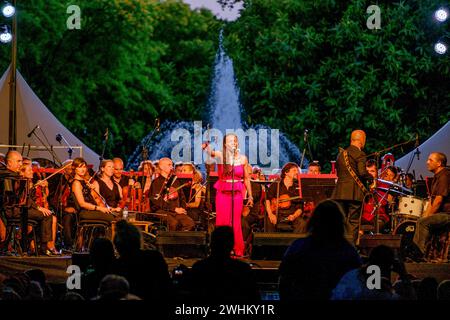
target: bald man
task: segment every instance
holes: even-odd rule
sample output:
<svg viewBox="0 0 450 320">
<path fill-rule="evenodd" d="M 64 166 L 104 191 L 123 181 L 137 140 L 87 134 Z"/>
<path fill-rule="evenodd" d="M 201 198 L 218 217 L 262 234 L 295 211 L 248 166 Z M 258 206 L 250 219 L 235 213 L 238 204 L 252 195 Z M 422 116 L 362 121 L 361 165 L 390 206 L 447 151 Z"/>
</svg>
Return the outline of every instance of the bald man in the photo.
<svg viewBox="0 0 450 320">
<path fill-rule="evenodd" d="M 47 249 L 47 242 L 52 241 L 52 218 L 51 213 L 48 209 L 45 212 L 41 211 L 39 206 L 31 199 L 31 193 L 29 193 L 27 201 L 27 208 L 28 218 L 40 222 L 41 240 L 41 252 L 44 254 L 50 254 Z M 6 155 L 6 161 L 7 169 L 12 172 L 16 173 L 20 172 L 20 170 L 23 164 L 23 160 L 22 156 L 18 151 L 10 150 Z M 21 208 L 17 206 L 6 207 L 6 218 L 14 218 L 18 219 L 21 218 Z"/>
<path fill-rule="evenodd" d="M 173 161 L 169 158 L 163 158 L 159 160 L 158 165 L 161 174 L 151 183 L 149 195 L 150 195 L 150 204 L 152 212 L 166 214 L 166 220 L 168 225 L 169 231 L 190 231 L 194 229 L 195 223 L 192 218 L 187 215 L 186 205 L 186 201 L 184 193 L 181 189 L 178 189 L 181 185 L 179 181 L 175 179 L 176 177 L 173 173 Z M 178 190 L 172 190 L 173 193 L 168 192 L 171 187 Z M 171 197 L 166 199 L 166 198 L 169 193 Z"/>
<path fill-rule="evenodd" d="M 357 179 L 363 184 L 367 186 L 367 180 L 372 180 L 373 178 L 366 169 L 366 154 L 362 151 L 366 142 L 366 135 L 364 131 L 360 130 L 354 130 L 351 134 L 351 138 L 350 145 L 347 149 L 340 152 L 337 158 L 336 165 L 338 180 L 332 196 L 332 198 L 341 203 L 346 214 L 346 235 L 348 240 L 352 239 L 354 244 L 356 244 L 358 233 L 361 210 L 362 202 L 364 198 L 364 189 L 358 185 Z M 344 151 L 348 156 L 348 167 L 345 160 Z M 356 180 L 350 172 L 352 171 L 356 178 Z"/>
<path fill-rule="evenodd" d="M 429 155 L 427 162 L 427 169 L 435 174 L 434 175 L 431 186 L 431 204 L 424 212 L 419 220 L 418 220 L 413 241 L 419 250 L 416 256 L 411 257 L 416 259 L 419 261 L 423 260 L 427 241 L 429 240 L 430 236 L 433 231 L 446 228 L 450 231 L 450 171 L 446 168 L 447 162 L 447 158 L 444 153 L 434 152 Z"/>
</svg>

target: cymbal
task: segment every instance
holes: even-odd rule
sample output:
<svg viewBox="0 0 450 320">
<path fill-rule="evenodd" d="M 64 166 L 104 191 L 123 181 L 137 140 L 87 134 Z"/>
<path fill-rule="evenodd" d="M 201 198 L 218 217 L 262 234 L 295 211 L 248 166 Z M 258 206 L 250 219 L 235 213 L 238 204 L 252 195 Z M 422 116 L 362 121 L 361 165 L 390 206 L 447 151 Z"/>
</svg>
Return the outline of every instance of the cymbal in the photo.
<svg viewBox="0 0 450 320">
<path fill-rule="evenodd" d="M 411 193 L 413 192 L 412 190 L 405 187 L 399 184 L 395 183 L 391 181 L 380 179 L 375 179 L 378 181 L 389 186 L 391 187 L 389 188 L 396 188 L 397 190 L 401 190 L 407 193 Z"/>
<path fill-rule="evenodd" d="M 383 190 L 381 191 L 387 192 L 394 195 L 407 195 L 407 194 L 401 191 L 394 188 L 389 188 L 377 187 L 378 190 Z"/>
</svg>

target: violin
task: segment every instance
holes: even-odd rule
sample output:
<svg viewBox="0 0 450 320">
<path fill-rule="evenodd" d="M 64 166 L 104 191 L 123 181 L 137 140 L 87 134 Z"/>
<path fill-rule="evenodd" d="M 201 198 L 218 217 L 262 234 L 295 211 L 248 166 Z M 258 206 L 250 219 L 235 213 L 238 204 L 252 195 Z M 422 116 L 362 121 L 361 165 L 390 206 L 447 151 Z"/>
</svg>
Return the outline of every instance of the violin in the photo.
<svg viewBox="0 0 450 320">
<path fill-rule="evenodd" d="M 274 212 L 278 209 L 289 209 L 291 205 L 291 200 L 299 199 L 302 197 L 298 196 L 291 197 L 287 194 L 284 194 L 279 197 L 280 198 L 275 198 L 271 200 L 271 208 L 272 212 Z"/>
<path fill-rule="evenodd" d="M 182 188 L 191 184 L 192 182 L 190 181 L 183 184 L 178 187 L 170 187 L 167 194 L 164 197 L 164 201 L 174 200 L 178 199 L 179 195 L 178 194 L 178 190 L 182 189 Z"/>
<path fill-rule="evenodd" d="M 95 201 L 97 205 L 97 206 L 102 207 L 109 208 L 105 200 L 95 189 L 94 185 L 90 183 L 93 177 L 91 177 L 88 175 L 85 176 L 85 181 L 87 185 L 90 189 L 91 191 L 91 195 Z"/>
</svg>

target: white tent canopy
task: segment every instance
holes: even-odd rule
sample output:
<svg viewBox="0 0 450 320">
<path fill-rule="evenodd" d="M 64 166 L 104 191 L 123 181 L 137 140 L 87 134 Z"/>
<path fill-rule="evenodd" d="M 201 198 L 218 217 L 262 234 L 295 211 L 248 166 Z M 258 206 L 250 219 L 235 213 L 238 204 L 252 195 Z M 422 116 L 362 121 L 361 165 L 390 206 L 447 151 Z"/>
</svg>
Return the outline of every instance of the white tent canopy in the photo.
<svg viewBox="0 0 450 320">
<path fill-rule="evenodd" d="M 42 148 L 38 150 L 29 149 L 28 146 L 43 146 L 34 134 L 27 138 L 28 133 L 39 124 L 40 129 L 35 131 L 41 140 L 46 144 L 48 144 L 42 132 L 44 132 L 51 147 L 55 146 L 54 151 L 61 162 L 69 158 L 68 149 L 60 146 L 65 146 L 64 140 L 60 144 L 55 138 L 59 134 L 65 138 L 70 146 L 74 147 L 73 152 L 72 159 L 81 155 L 89 164 L 93 164 L 97 168 L 99 163 L 99 155 L 88 147 L 65 127 L 48 109 L 36 95 L 18 71 L 16 73 L 16 111 L 17 145 L 21 146 L 25 145 L 25 148 L 18 148 L 18 152 L 24 150 L 24 154 L 32 158 L 45 158 L 53 161 L 53 157 L 49 152 Z M 7 145 L 9 138 L 9 91 L 10 73 L 11 67 L 9 67 L 0 79 L 0 145 Z M 0 148 L 0 152 L 6 153 L 6 148 Z"/>
<path fill-rule="evenodd" d="M 419 179 L 421 175 L 425 177 L 434 175 L 427 169 L 426 162 L 428 157 L 430 153 L 435 152 L 440 152 L 445 154 L 449 160 L 450 154 L 450 120 L 445 125 L 432 136 L 418 147 L 420 154 L 418 161 L 416 155 L 409 170 L 412 173 L 414 169 L 415 174 L 416 172 L 416 178 Z M 410 152 L 399 159 L 394 164 L 406 170 L 412 157 L 417 149 L 415 149 Z"/>
</svg>

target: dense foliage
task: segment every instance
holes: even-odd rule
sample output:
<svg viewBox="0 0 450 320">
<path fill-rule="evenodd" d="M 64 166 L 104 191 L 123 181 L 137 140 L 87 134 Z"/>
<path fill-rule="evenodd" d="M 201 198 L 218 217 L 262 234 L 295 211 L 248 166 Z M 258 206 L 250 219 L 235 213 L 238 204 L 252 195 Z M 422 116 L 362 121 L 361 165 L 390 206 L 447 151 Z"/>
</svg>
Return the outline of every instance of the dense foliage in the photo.
<svg viewBox="0 0 450 320">
<path fill-rule="evenodd" d="M 314 158 L 324 163 L 334 159 L 338 151 L 338 146 L 347 146 L 350 131 L 356 128 L 363 128 L 368 134 L 367 150 L 371 152 L 410 139 L 417 132 L 422 142 L 450 119 L 450 93 L 448 84 L 450 79 L 449 56 L 437 56 L 433 50 L 433 43 L 449 29 L 448 22 L 440 26 L 432 20 L 432 13 L 439 7 L 440 1 L 431 0 L 397 1 L 377 1 L 381 11 L 381 29 L 368 29 L 365 22 L 370 15 L 365 11 L 374 1 L 301 0 L 245 0 L 245 9 L 239 19 L 226 28 L 226 46 L 233 59 L 244 105 L 251 123 L 264 123 L 286 132 L 296 144 L 303 148 L 303 129 L 309 129 L 311 133 L 311 145 Z M 394 155 L 400 156 L 414 145 L 410 144 L 403 149 L 394 149 Z M 233 0 L 223 0 L 224 4 L 237 2 Z"/>
<path fill-rule="evenodd" d="M 136 0 L 131 1 L 117 0 L 82 0 L 67 3 L 61 0 L 31 1 L 18 1 L 18 69 L 35 92 L 64 125 L 94 150 L 101 154 L 104 131 L 108 128 L 111 134 L 105 156 L 119 155 L 125 157 L 131 153 L 145 135 L 152 130 L 155 118 L 168 119 L 200 119 L 209 90 L 214 58 L 217 48 L 218 34 L 221 24 L 210 11 L 204 10 L 191 11 L 188 5 L 180 1 Z M 81 10 L 81 30 L 67 30 L 66 21 L 71 15 L 65 12 L 70 4 L 77 4 Z M 2 57 L 0 67 L 5 71 L 10 57 L 10 46 L 2 46 L 0 53 Z"/>
</svg>

